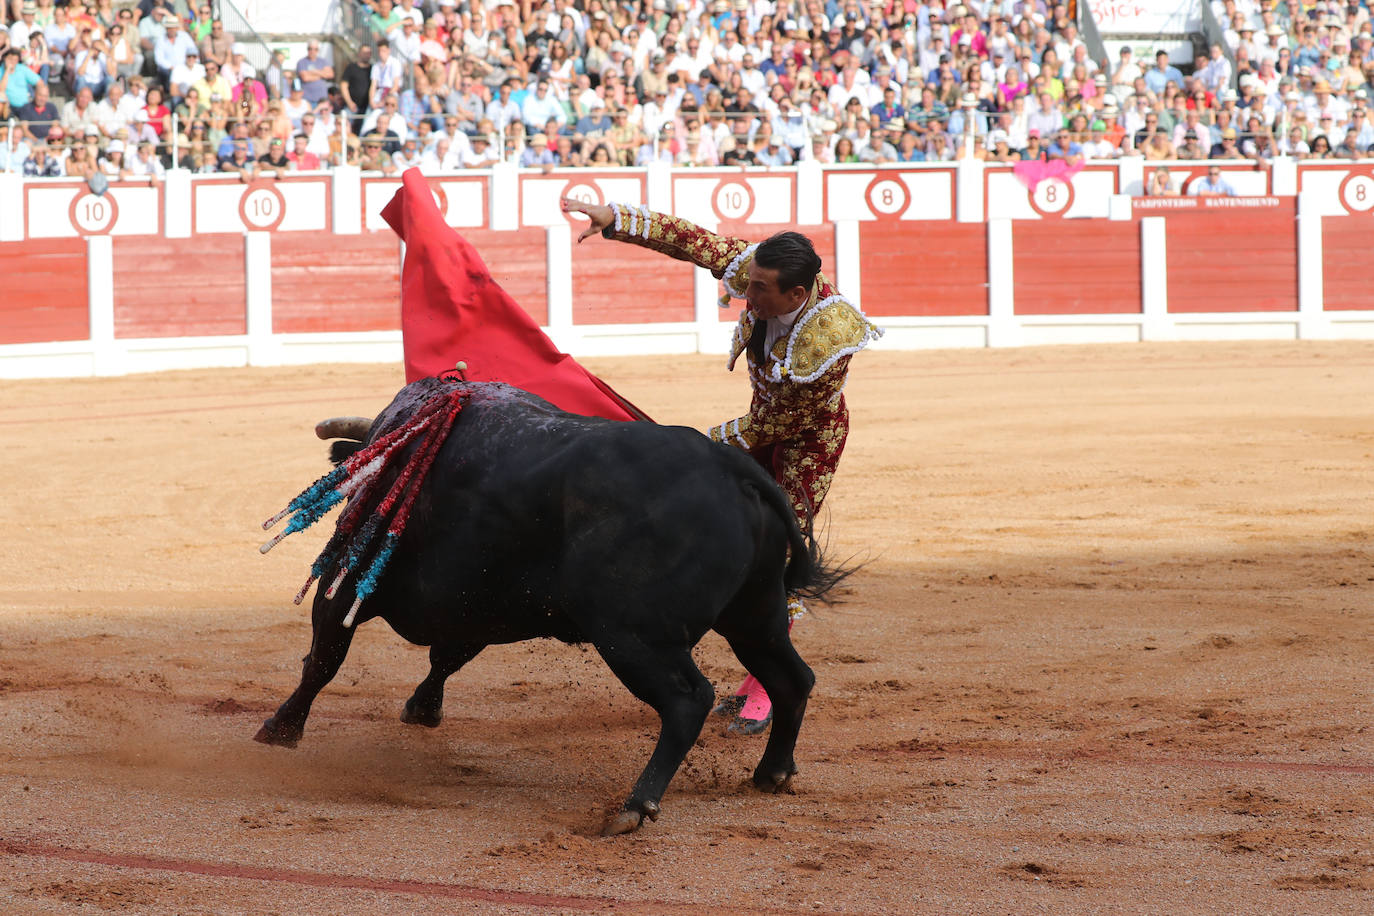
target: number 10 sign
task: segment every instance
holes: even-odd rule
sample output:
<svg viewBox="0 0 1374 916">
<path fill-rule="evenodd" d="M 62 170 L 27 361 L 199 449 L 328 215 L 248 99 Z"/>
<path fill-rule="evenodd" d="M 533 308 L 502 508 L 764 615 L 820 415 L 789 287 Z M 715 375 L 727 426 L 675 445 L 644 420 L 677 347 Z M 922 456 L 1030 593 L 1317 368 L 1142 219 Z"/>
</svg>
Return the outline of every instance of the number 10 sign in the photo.
<svg viewBox="0 0 1374 916">
<path fill-rule="evenodd" d="M 239 205 L 239 214 L 246 229 L 265 231 L 276 229 L 284 218 L 286 211 L 285 198 L 275 184 L 265 181 L 258 181 L 250 184 L 242 195 Z"/>
<path fill-rule="evenodd" d="M 78 234 L 84 236 L 109 234 L 118 220 L 118 207 L 112 194 L 107 193 L 102 195 L 86 192 L 76 194 L 69 207 L 69 219 Z"/>
</svg>

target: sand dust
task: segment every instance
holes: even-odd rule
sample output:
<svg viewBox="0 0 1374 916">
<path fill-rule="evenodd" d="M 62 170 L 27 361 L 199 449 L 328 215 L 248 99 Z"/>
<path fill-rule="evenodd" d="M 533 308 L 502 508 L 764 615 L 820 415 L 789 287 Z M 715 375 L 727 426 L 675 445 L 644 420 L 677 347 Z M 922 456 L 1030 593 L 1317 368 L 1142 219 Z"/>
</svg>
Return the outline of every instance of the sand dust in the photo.
<svg viewBox="0 0 1374 916">
<path fill-rule="evenodd" d="M 290 602 L 326 532 L 299 534 L 262 558 L 260 523 L 327 467 L 310 427 L 325 415 L 376 413 L 401 384 L 398 366 L 345 366 L 177 373 L 113 379 L 0 382 L 0 522 L 0 911 L 7 913 L 853 913 L 1366 913 L 1374 911 L 1374 733 L 1371 724 L 1374 344 L 1260 343 L 861 354 L 848 389 L 854 428 L 829 505 L 830 550 L 869 558 L 845 603 L 804 620 L 794 638 L 819 679 L 799 744 L 795 794 L 763 797 L 746 784 L 763 742 L 727 736 L 713 719 L 667 792 L 661 819 L 636 835 L 606 841 L 595 835 L 647 760 L 657 723 L 591 652 L 546 641 L 490 649 L 450 680 L 445 722 L 435 731 L 399 724 L 400 706 L 427 670 L 426 655 L 375 621 L 362 629 L 338 678 L 320 697 L 298 750 L 262 747 L 249 739 L 293 687 L 310 638 L 307 611 Z M 713 357 L 589 361 L 589 365 L 660 421 L 704 427 L 743 410 L 747 384 Z M 696 657 L 721 691 L 740 675 L 722 640 L 710 635 Z"/>
</svg>

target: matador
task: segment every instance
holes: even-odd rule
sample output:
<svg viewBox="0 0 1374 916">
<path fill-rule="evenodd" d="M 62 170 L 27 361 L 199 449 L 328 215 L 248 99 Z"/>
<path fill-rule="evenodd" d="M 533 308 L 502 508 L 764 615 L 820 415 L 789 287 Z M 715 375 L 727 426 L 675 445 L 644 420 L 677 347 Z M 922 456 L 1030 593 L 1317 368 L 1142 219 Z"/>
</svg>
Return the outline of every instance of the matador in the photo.
<svg viewBox="0 0 1374 916">
<path fill-rule="evenodd" d="M 734 330 L 727 366 L 732 372 L 740 356 L 745 354 L 752 393 L 749 412 L 710 429 L 711 439 L 744 449 L 770 472 L 787 494 L 804 529 L 817 514 L 828 491 L 846 440 L 850 423 L 843 393 L 851 357 L 882 333 L 820 273 L 821 261 L 808 237 L 795 232 L 781 232 L 759 243 L 718 235 L 680 218 L 625 204 L 593 205 L 565 198 L 563 210 L 585 213 L 591 222 L 578 241 L 600 232 L 606 238 L 639 245 L 709 269 L 722 283 L 721 307 L 727 307 L 733 297 L 747 301 Z M 760 683 L 750 674 L 735 693 L 716 706 L 715 713 L 732 718 L 730 730 L 746 734 L 760 734 L 771 720 L 771 704 Z M 799 598 L 789 600 L 789 615 L 793 623 L 805 612 Z"/>
</svg>

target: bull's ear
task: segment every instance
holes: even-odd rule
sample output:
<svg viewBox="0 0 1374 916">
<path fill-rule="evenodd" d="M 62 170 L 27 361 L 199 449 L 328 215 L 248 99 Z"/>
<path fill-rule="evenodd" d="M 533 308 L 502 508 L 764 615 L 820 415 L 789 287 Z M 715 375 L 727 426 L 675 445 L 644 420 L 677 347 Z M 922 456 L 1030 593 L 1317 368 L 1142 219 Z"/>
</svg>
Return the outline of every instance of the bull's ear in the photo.
<svg viewBox="0 0 1374 916">
<path fill-rule="evenodd" d="M 329 445 L 329 459 L 332 465 L 336 466 L 340 465 L 363 447 L 363 443 L 359 441 L 347 440 L 336 440 Z"/>
</svg>

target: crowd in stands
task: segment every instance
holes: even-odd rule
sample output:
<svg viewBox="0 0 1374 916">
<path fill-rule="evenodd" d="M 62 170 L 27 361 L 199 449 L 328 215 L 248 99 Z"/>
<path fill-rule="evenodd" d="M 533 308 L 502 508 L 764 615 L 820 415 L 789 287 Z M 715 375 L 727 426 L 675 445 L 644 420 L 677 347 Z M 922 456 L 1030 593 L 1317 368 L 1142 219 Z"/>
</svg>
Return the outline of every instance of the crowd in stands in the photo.
<svg viewBox="0 0 1374 916">
<path fill-rule="evenodd" d="M 316 40 L 295 61 L 281 48 L 263 72 L 256 71 L 209 4 L 179 0 L 2 0 L 6 28 L 0 30 L 0 169 L 32 175 L 159 175 L 170 166 L 253 175 L 327 167 L 344 161 L 389 174 L 414 165 L 436 170 L 484 167 L 505 159 L 526 167 L 627 166 L 662 161 L 687 166 L 950 161 L 970 156 L 998 163 L 1035 159 L 1179 159 L 1364 158 L 1374 144 L 1367 103 L 1374 83 L 1374 33 L 1366 0 L 1208 0 L 1226 35 L 1182 73 L 1164 50 L 1142 60 L 1125 47 L 1112 59 L 1094 60 L 1066 5 L 1023 0 L 488 0 L 344 0 L 346 17 L 361 48 L 337 73 Z"/>
</svg>

